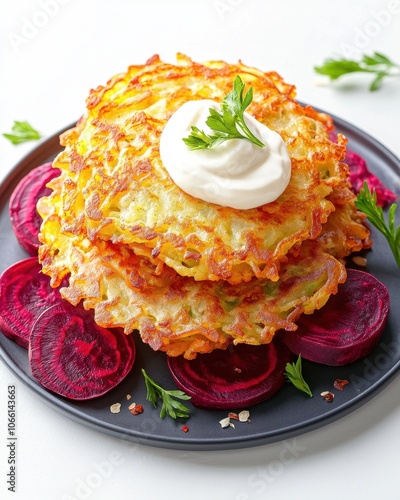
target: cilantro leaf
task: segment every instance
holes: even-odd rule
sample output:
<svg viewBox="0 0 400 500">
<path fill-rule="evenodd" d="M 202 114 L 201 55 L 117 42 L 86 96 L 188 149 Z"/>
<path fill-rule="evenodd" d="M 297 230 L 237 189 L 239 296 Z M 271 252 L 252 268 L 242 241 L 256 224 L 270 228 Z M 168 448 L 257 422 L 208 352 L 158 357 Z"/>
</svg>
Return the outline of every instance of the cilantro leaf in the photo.
<svg viewBox="0 0 400 500">
<path fill-rule="evenodd" d="M 226 95 L 221 105 L 221 112 L 211 108 L 209 110 L 210 114 L 206 120 L 206 125 L 213 131 L 213 135 L 208 135 L 197 127 L 191 126 L 191 134 L 187 137 L 182 139 L 185 144 L 192 150 L 201 149 L 210 149 L 218 147 L 223 142 L 233 139 L 246 139 L 260 147 L 266 146 L 249 130 L 244 118 L 244 112 L 253 100 L 253 93 L 252 86 L 243 97 L 245 85 L 239 76 L 236 76 L 233 86 L 233 90 Z"/>
<path fill-rule="evenodd" d="M 384 235 L 391 249 L 398 267 L 400 268 L 400 226 L 395 227 L 395 213 L 398 205 L 394 203 L 390 206 L 388 214 L 388 223 L 386 223 L 382 207 L 377 205 L 377 197 L 376 190 L 370 191 L 367 183 L 365 181 L 363 187 L 360 191 L 355 202 L 356 207 L 367 215 L 368 220 Z"/>
<path fill-rule="evenodd" d="M 5 133 L 1 134 L 7 139 L 10 140 L 11 143 L 15 145 L 28 141 L 33 140 L 37 140 L 41 138 L 41 134 L 31 126 L 28 122 L 24 121 L 14 121 L 12 129 L 12 133 Z"/>
<path fill-rule="evenodd" d="M 192 399 L 182 391 L 178 390 L 172 390 L 168 391 L 164 389 L 151 378 L 147 374 L 143 368 L 142 373 L 144 377 L 147 391 L 147 400 L 152 403 L 155 408 L 158 406 L 158 401 L 162 400 L 162 405 L 160 413 L 160 417 L 163 418 L 167 415 L 174 419 L 179 418 L 189 418 L 189 409 L 182 403 L 178 400 L 187 400 Z"/>
<path fill-rule="evenodd" d="M 285 369 L 285 376 L 289 382 L 290 382 L 299 390 L 306 393 L 311 397 L 313 397 L 310 387 L 304 379 L 302 373 L 302 364 L 301 355 L 299 355 L 297 361 L 292 363 L 287 363 Z"/>
<path fill-rule="evenodd" d="M 335 80 L 346 74 L 359 72 L 370 73 L 376 75 L 370 86 L 370 90 L 373 91 L 377 90 L 380 86 L 384 77 L 389 76 L 400 76 L 400 65 L 392 61 L 386 56 L 375 51 L 371 56 L 367 55 L 363 55 L 360 62 L 344 58 L 335 59 L 331 58 L 326 60 L 321 66 L 314 67 L 314 69 L 317 73 L 328 76 L 331 80 Z"/>
</svg>

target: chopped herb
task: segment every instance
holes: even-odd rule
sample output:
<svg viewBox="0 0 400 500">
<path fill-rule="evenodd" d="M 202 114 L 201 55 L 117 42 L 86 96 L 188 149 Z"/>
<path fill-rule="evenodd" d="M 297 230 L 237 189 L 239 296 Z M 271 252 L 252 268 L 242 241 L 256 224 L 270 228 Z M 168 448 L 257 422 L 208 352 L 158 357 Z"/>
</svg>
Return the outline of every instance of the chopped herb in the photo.
<svg viewBox="0 0 400 500">
<path fill-rule="evenodd" d="M 271 297 L 275 297 L 279 292 L 279 287 L 276 282 L 273 282 L 269 281 L 263 285 L 263 290 L 265 294 Z"/>
<path fill-rule="evenodd" d="M 305 381 L 302 375 L 302 364 L 301 355 L 299 355 L 297 361 L 292 363 L 287 363 L 285 370 L 285 375 L 289 382 L 291 382 L 295 387 L 301 391 L 305 392 L 307 394 L 311 397 L 313 397 L 313 395 L 308 384 Z"/>
<path fill-rule="evenodd" d="M 191 126 L 191 133 L 187 138 L 183 138 L 184 143 L 192 150 L 215 148 L 225 141 L 233 139 L 246 139 L 260 147 L 266 146 L 249 130 L 244 118 L 244 113 L 246 109 L 250 104 L 253 98 L 253 90 L 251 86 L 243 98 L 243 93 L 245 85 L 239 76 L 236 76 L 233 86 L 233 90 L 226 95 L 221 105 L 221 112 L 211 108 L 209 109 L 210 115 L 206 120 L 206 124 L 214 133 L 214 135 L 209 135 L 195 126 Z"/>
<path fill-rule="evenodd" d="M 221 285 L 217 285 L 215 292 L 216 296 L 220 299 L 221 303 L 221 304 L 224 308 L 225 311 L 229 312 L 240 304 L 240 298 L 238 297 L 227 297 L 224 290 Z"/>
<path fill-rule="evenodd" d="M 366 214 L 368 219 L 385 237 L 391 249 L 399 269 L 400 267 L 400 226 L 395 227 L 395 214 L 397 207 L 396 203 L 391 204 L 388 213 L 388 224 L 386 224 L 382 207 L 377 205 L 377 197 L 375 189 L 371 194 L 368 185 L 365 181 L 364 184 L 357 197 L 355 204 L 358 209 Z"/>
<path fill-rule="evenodd" d="M 158 406 L 158 400 L 162 400 L 162 405 L 160 415 L 162 419 L 167 415 L 174 419 L 178 418 L 189 418 L 189 409 L 178 400 L 187 400 L 192 399 L 182 391 L 178 390 L 172 390 L 168 391 L 164 389 L 148 376 L 144 369 L 141 369 L 142 373 L 144 377 L 147 390 L 147 400 L 151 402 L 155 408 Z"/>
<path fill-rule="evenodd" d="M 28 122 L 24 121 L 14 121 L 12 129 L 12 133 L 5 133 L 1 134 L 7 139 L 10 140 L 12 144 L 16 145 L 24 142 L 33 140 L 37 140 L 41 138 L 41 134 L 31 126 Z"/>
<path fill-rule="evenodd" d="M 361 61 L 358 62 L 353 60 L 343 58 L 337 59 L 328 59 L 320 66 L 313 67 L 317 73 L 328 76 L 331 80 L 335 80 L 346 74 L 359 72 L 375 74 L 375 77 L 370 86 L 370 90 L 373 91 L 378 89 L 384 77 L 391 76 L 400 76 L 400 65 L 392 61 L 386 56 L 375 51 L 371 56 L 363 55 Z"/>
<path fill-rule="evenodd" d="M 227 312 L 229 312 L 233 309 L 239 305 L 240 301 L 239 297 L 235 299 L 230 300 L 226 299 L 224 302 L 225 308 Z"/>
</svg>

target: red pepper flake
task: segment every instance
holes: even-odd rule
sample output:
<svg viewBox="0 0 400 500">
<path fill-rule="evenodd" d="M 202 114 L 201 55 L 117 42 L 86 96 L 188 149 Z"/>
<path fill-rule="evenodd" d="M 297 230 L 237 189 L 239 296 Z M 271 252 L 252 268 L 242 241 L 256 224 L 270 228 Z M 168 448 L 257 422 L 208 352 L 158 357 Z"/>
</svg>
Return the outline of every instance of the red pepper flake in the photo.
<svg viewBox="0 0 400 500">
<path fill-rule="evenodd" d="M 325 391 L 321 393 L 321 395 L 325 401 L 329 402 L 329 403 L 333 401 L 334 397 L 334 394 L 332 392 L 328 391 Z"/>
<path fill-rule="evenodd" d="M 187 425 L 183 425 L 181 428 L 181 430 L 185 433 L 187 433 L 189 431 L 189 427 Z"/>
<path fill-rule="evenodd" d="M 335 389 L 342 391 L 343 391 L 343 389 L 349 382 L 348 380 L 336 379 L 333 384 Z"/>
<path fill-rule="evenodd" d="M 139 404 L 133 403 L 127 407 L 132 414 L 133 415 L 137 415 L 143 413 L 143 406 Z"/>
<path fill-rule="evenodd" d="M 239 416 L 235 413 L 229 413 L 228 416 L 228 418 L 236 420 L 239 420 Z"/>
<path fill-rule="evenodd" d="M 240 368 L 236 367 L 235 366 L 234 371 L 240 374 L 242 370 Z"/>
</svg>

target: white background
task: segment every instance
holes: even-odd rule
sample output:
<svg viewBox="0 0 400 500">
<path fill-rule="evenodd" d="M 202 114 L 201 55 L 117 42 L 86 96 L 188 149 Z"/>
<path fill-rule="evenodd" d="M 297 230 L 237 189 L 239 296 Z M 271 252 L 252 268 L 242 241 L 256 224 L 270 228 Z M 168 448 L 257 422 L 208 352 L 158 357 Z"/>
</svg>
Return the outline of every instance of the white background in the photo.
<svg viewBox="0 0 400 500">
<path fill-rule="evenodd" d="M 155 53 L 172 62 L 177 51 L 185 53 L 195 60 L 222 59 L 231 62 L 241 61 L 265 70 L 276 70 L 289 82 L 297 85 L 299 99 L 346 119 L 371 134 L 399 156 L 400 79 L 389 79 L 375 94 L 368 91 L 369 77 L 350 77 L 332 86 L 320 86 L 321 78 L 315 75 L 313 67 L 332 55 L 358 57 L 363 52 L 381 51 L 400 62 L 400 2 L 395 0 L 345 1 L 279 0 L 129 0 L 98 1 L 92 0 L 20 0 L 16 2 L 2 0 L 0 7 L 0 132 L 9 131 L 14 120 L 27 120 L 47 136 L 75 121 L 82 114 L 89 89 L 105 82 L 114 74 L 125 70 L 129 64 L 142 64 Z M 312 499 L 400 499 L 399 455 L 400 443 L 400 378 L 396 379 L 380 394 L 356 411 L 333 424 L 297 438 L 296 450 L 288 461 L 284 443 L 228 452 L 180 452 L 134 445 L 108 437 L 69 420 L 46 405 L 30 391 L 0 362 L 0 498 L 41 499 L 174 499 L 178 498 L 238 500 L 307 498 Z M 6 393 L 8 384 L 15 384 L 17 389 L 18 467 L 17 494 L 8 493 L 6 482 Z M 0 181 L 21 158 L 35 147 L 35 143 L 13 146 L 0 137 Z"/>
</svg>

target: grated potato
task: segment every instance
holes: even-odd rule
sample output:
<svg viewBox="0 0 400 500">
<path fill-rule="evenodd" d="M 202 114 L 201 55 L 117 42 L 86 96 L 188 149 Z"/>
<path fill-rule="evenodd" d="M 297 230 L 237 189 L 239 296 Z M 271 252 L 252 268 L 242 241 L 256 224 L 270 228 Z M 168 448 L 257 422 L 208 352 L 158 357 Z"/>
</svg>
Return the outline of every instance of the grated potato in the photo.
<svg viewBox="0 0 400 500">
<path fill-rule="evenodd" d="M 364 226 L 365 216 L 354 207 L 355 195 L 349 190 L 347 166 L 340 161 L 344 157 L 346 139 L 340 135 L 338 144 L 331 143 L 327 134 L 332 126 L 331 118 L 295 102 L 293 86 L 288 85 L 275 73 L 265 73 L 242 64 L 230 65 L 223 62 L 194 63 L 184 56 L 179 56 L 178 65 L 165 64 L 156 56 L 143 66 L 133 66 L 89 94 L 86 116 L 61 138 L 65 148 L 53 164 L 63 172 L 49 183 L 52 194 L 39 200 L 37 209 L 42 218 L 39 257 L 44 273 L 51 277 L 52 286 L 59 287 L 66 276 L 70 283 L 59 290 L 63 297 L 76 306 L 81 300 L 86 309 L 94 309 L 96 323 L 104 327 L 122 327 L 127 334 L 136 329 L 145 343 L 172 356 L 184 355 L 188 360 L 217 348 L 225 349 L 231 342 L 258 345 L 270 342 L 278 330 L 294 331 L 300 314 L 310 314 L 322 307 L 347 277 L 342 260 L 351 253 L 370 247 L 369 230 Z M 293 173 L 288 188 L 275 202 L 256 209 L 238 210 L 213 205 L 186 195 L 171 181 L 159 158 L 158 142 L 163 126 L 172 112 L 188 98 L 213 98 L 219 100 L 228 92 L 237 73 L 254 88 L 254 100 L 249 110 L 255 117 L 281 134 L 290 151 Z"/>
</svg>

